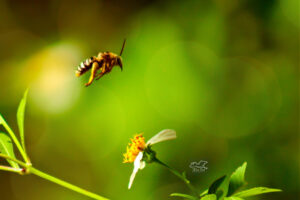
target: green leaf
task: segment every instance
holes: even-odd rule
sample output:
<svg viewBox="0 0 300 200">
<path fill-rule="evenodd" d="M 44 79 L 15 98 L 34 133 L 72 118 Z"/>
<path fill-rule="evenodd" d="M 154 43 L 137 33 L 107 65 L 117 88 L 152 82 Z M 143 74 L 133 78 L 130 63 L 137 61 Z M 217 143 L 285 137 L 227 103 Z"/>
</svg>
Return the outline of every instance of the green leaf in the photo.
<svg viewBox="0 0 300 200">
<path fill-rule="evenodd" d="M 1 114 L 0 115 L 0 125 L 4 124 L 5 122 L 5 121 Z"/>
<path fill-rule="evenodd" d="M 169 196 L 175 196 L 184 198 L 192 200 L 197 200 L 197 198 L 193 196 L 187 194 L 177 193 L 173 193 Z"/>
<path fill-rule="evenodd" d="M 215 195 L 217 196 L 217 199 L 222 199 L 223 196 L 225 196 L 224 191 L 222 189 L 218 189 Z"/>
<path fill-rule="evenodd" d="M 207 195 L 208 193 L 208 189 L 204 190 L 200 195 L 201 196 Z"/>
<path fill-rule="evenodd" d="M 203 200 L 217 200 L 217 198 L 215 194 L 209 194 L 207 195 L 200 199 Z"/>
<path fill-rule="evenodd" d="M 182 175 L 186 180 L 187 176 L 186 178 L 186 172 L 184 172 L 186 171 L 182 172 Z"/>
<path fill-rule="evenodd" d="M 234 195 L 236 197 L 246 197 L 253 196 L 266 193 L 276 192 L 280 192 L 283 190 L 270 188 L 264 187 L 256 187 L 254 188 L 253 188 L 239 192 Z"/>
<path fill-rule="evenodd" d="M 245 161 L 242 166 L 237 168 L 235 172 L 231 175 L 229 182 L 228 193 L 227 191 L 227 196 L 230 196 L 236 192 L 243 186 L 246 184 L 244 177 L 246 169 L 247 164 Z"/>
<path fill-rule="evenodd" d="M 21 141 L 22 146 L 25 152 L 25 144 L 24 127 L 24 118 L 26 103 L 27 100 L 28 88 L 25 92 L 23 97 L 21 101 L 20 102 L 17 112 L 17 121 L 19 129 L 19 130 Z"/>
<path fill-rule="evenodd" d="M 11 157 L 14 158 L 16 158 L 14 154 L 12 141 L 11 141 L 10 137 L 6 134 L 2 132 L 0 132 L 0 151 L 1 153 Z M 7 159 L 8 163 L 14 168 L 20 168 L 18 164 L 12 161 Z"/>
<path fill-rule="evenodd" d="M 226 175 L 223 176 L 213 182 L 209 188 L 208 193 L 209 194 L 214 194 L 218 191 L 217 190 L 223 182 L 225 180 L 226 176 Z"/>
<path fill-rule="evenodd" d="M 233 197 L 235 196 L 231 197 L 226 197 L 222 200 L 245 200 L 239 197 Z"/>
</svg>

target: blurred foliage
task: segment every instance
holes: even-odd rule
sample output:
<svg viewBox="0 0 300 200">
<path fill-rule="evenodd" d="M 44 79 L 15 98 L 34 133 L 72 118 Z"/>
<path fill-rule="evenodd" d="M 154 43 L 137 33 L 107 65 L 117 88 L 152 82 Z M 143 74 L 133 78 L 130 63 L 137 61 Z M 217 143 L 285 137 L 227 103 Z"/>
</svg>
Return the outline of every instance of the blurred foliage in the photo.
<svg viewBox="0 0 300 200">
<path fill-rule="evenodd" d="M 266 185 L 273 188 L 280 188 L 285 192 L 266 195 L 267 199 L 299 199 L 299 79 L 299 2 L 295 0 L 285 1 L 273 0 L 261 1 L 257 0 L 229 1 L 216 0 L 208 1 L 189 0 L 185 1 L 108 1 L 92 0 L 88 1 L 54 0 L 35 1 L 0 0 L 0 110 L 14 130 L 18 129 L 15 120 L 16 107 L 25 89 L 30 86 L 26 111 L 25 126 L 27 152 L 37 167 L 73 183 L 113 199 L 165 199 L 172 192 L 188 193 L 178 179 L 155 165 L 140 172 L 133 188 L 128 192 L 127 185 L 132 168 L 122 164 L 122 155 L 131 136 L 142 131 L 149 137 L 165 127 L 177 130 L 178 140 L 156 148 L 159 156 L 168 163 L 186 171 L 198 188 L 208 188 L 205 184 L 231 171 L 244 160 L 248 161 L 248 181 L 256 185 Z M 0 172 L 1 199 L 14 200 L 83 199 L 81 196 L 34 177 L 23 177 Z M 116 69 L 86 89 L 83 85 L 88 80 L 88 75 L 76 79 L 74 71 L 80 62 L 100 51 L 119 52 L 124 38 L 128 40 L 123 54 L 124 72 Z M 193 173 L 189 166 L 190 162 L 208 160 L 208 170 L 204 173 Z M 48 160 L 56 160 L 60 166 Z M 83 167 L 89 170 L 82 171 Z"/>
<path fill-rule="evenodd" d="M 244 200 L 244 198 L 246 198 L 272 192 L 281 192 L 281 190 L 280 189 L 276 189 L 264 187 L 256 187 L 249 189 L 244 189 L 244 187 L 247 183 L 245 180 L 245 175 L 247 163 L 245 162 L 242 166 L 238 167 L 232 174 L 229 179 L 230 180 L 225 181 L 226 177 L 226 175 L 223 176 L 213 182 L 209 187 L 209 188 L 202 193 L 200 199 L 203 200 Z M 186 199 L 196 200 L 199 199 L 198 194 L 196 197 L 185 194 L 175 193 L 174 193 L 170 195 L 173 196 L 177 196 Z M 240 190 L 243 189 L 242 191 Z"/>
</svg>

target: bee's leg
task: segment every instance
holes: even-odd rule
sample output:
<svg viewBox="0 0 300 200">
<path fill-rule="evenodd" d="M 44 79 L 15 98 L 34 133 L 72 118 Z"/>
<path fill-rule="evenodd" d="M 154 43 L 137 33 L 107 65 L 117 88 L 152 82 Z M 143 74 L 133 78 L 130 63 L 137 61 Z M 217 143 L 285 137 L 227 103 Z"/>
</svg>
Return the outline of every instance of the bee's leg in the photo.
<svg viewBox="0 0 300 200">
<path fill-rule="evenodd" d="M 89 86 L 93 81 L 96 75 L 97 71 L 99 68 L 99 66 L 97 62 L 94 62 L 92 66 L 91 72 L 91 76 L 90 77 L 88 83 L 85 84 L 85 86 Z"/>
<path fill-rule="evenodd" d="M 104 74 L 105 73 L 99 73 L 97 76 L 96 80 L 100 79 Z"/>
<path fill-rule="evenodd" d="M 96 80 L 100 79 L 105 73 L 106 72 L 105 69 L 105 65 L 104 67 L 103 65 L 102 70 L 97 76 Z"/>
</svg>

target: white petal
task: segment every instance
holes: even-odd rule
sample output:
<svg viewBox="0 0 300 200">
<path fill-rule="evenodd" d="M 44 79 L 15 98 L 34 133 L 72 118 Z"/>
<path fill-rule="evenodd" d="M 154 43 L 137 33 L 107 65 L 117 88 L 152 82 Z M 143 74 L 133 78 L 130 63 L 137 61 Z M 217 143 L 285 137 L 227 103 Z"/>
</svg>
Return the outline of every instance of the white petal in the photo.
<svg viewBox="0 0 300 200">
<path fill-rule="evenodd" d="M 141 163 L 144 163 L 142 162 L 141 161 L 143 157 L 143 152 L 140 152 L 137 156 L 134 162 L 134 168 L 132 174 L 131 174 L 129 183 L 128 188 L 129 190 L 131 187 L 136 174 L 140 168 L 141 167 Z"/>
<path fill-rule="evenodd" d="M 140 165 L 139 169 L 143 169 L 145 166 L 146 165 L 145 161 L 140 161 Z"/>
<path fill-rule="evenodd" d="M 164 129 L 166 130 L 163 130 L 157 134 L 147 141 L 146 145 L 152 145 L 163 141 L 176 139 L 176 131 L 174 130 L 168 129 Z"/>
</svg>

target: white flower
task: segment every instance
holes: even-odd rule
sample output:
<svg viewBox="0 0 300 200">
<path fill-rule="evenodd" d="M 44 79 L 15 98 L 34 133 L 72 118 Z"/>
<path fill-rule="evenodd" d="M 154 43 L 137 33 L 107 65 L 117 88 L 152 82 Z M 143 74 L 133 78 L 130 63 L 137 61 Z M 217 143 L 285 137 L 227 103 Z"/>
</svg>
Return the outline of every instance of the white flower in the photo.
<svg viewBox="0 0 300 200">
<path fill-rule="evenodd" d="M 132 174 L 131 174 L 129 183 L 128 188 L 129 189 L 131 188 L 133 181 L 139 169 L 143 169 L 146 165 L 145 161 L 142 160 L 144 155 L 144 150 L 148 147 L 153 145 L 154 144 L 165 141 L 170 140 L 172 140 L 176 138 L 176 132 L 173 130 L 169 129 L 165 129 L 158 133 L 145 143 L 144 141 L 144 137 L 140 134 L 140 135 L 135 136 L 135 138 L 131 140 L 133 142 L 127 147 L 127 151 L 124 155 L 124 163 L 133 162 L 134 164 L 134 168 Z"/>
</svg>

